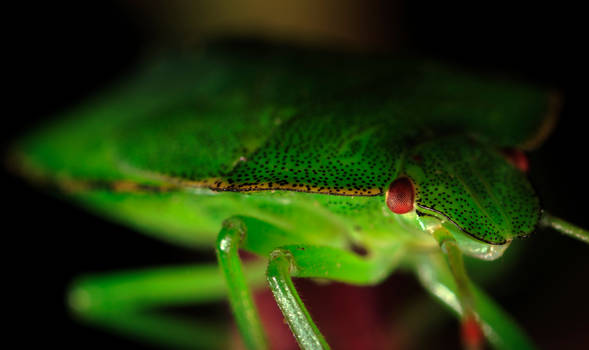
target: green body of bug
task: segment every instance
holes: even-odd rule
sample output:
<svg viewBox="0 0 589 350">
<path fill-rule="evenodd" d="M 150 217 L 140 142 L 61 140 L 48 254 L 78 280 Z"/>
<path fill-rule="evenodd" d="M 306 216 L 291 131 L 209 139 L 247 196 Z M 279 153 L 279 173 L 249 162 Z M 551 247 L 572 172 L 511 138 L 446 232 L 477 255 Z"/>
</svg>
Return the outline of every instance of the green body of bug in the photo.
<svg viewBox="0 0 589 350">
<path fill-rule="evenodd" d="M 86 320 L 164 344 L 208 348 L 223 346 L 223 339 L 205 326 L 142 311 L 164 305 L 205 302 L 228 295 L 246 346 L 253 349 L 265 348 L 265 338 L 249 290 L 264 283 L 263 265 L 242 266 L 237 251 L 243 249 L 267 259 L 266 279 L 301 348 L 309 349 L 329 347 L 295 291 L 290 277 L 321 278 L 361 285 L 376 285 L 398 268 L 414 271 L 426 288 L 461 315 L 468 345 L 480 345 L 479 329 L 496 348 L 530 348 L 530 342 L 496 306 L 469 282 L 462 264 L 462 253 L 490 261 L 499 257 L 514 238 L 530 235 L 541 222 L 587 241 L 587 232 L 542 214 L 537 197 L 522 172 L 505 160 L 499 148 L 529 148 L 541 142 L 554 116 L 555 102 L 547 90 L 492 77 L 477 77 L 427 61 L 329 55 L 283 50 L 218 49 L 152 64 L 113 91 L 73 111 L 68 118 L 30 135 L 17 145 L 13 165 L 31 179 L 66 191 L 83 205 L 167 241 L 199 249 L 216 247 L 221 271 L 211 266 L 172 268 L 81 279 L 70 295 L 71 306 Z M 399 178 L 408 178 L 414 191 L 413 209 L 402 215 L 391 213 L 386 200 L 392 182 Z M 350 247 L 359 245 L 368 252 L 366 256 L 356 255 Z"/>
</svg>

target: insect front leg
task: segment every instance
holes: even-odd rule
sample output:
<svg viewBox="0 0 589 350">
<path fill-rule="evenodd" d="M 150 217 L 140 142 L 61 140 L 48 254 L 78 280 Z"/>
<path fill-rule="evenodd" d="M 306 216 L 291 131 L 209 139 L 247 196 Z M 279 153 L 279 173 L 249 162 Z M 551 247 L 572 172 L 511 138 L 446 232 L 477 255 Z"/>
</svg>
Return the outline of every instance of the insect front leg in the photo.
<svg viewBox="0 0 589 350">
<path fill-rule="evenodd" d="M 464 264 L 461 250 L 460 250 L 456 241 L 446 229 L 442 228 L 433 233 L 445 255 L 457 287 L 457 294 L 462 312 L 461 316 L 462 328 L 461 336 L 465 348 L 470 349 L 478 349 L 482 348 L 484 337 L 475 311 L 474 300 L 471 290 L 470 282 Z"/>
<path fill-rule="evenodd" d="M 492 347 L 498 349 L 534 349 L 535 347 L 531 341 L 515 321 L 496 303 L 481 290 L 470 282 L 471 291 L 475 302 L 475 311 L 479 318 L 482 330 Z M 463 313 L 460 305 L 457 284 L 445 258 L 440 254 L 421 256 L 415 266 L 417 278 L 428 292 L 460 317 Z"/>
<path fill-rule="evenodd" d="M 462 338 L 465 348 L 469 349 L 484 348 L 484 337 L 496 349 L 533 349 L 534 347 L 532 343 L 521 329 L 495 302 L 474 286 L 468 277 L 462 258 L 462 253 L 453 237 L 446 230 L 442 229 L 435 232 L 434 236 L 445 254 L 434 254 L 420 257 L 415 267 L 417 276 L 425 288 L 447 306 L 459 315 L 462 323 Z"/>
</svg>

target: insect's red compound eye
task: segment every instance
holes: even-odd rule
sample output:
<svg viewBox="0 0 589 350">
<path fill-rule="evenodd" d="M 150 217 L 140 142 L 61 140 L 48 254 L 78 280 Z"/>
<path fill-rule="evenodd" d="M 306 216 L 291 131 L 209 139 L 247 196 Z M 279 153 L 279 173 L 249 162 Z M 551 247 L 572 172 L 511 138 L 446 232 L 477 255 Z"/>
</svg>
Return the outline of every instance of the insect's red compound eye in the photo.
<svg viewBox="0 0 589 350">
<path fill-rule="evenodd" d="M 396 180 L 391 184 L 386 195 L 386 203 L 390 210 L 397 214 L 403 214 L 409 212 L 413 210 L 414 200 L 414 188 L 412 182 L 407 178 L 403 177 Z"/>
<path fill-rule="evenodd" d="M 529 164 L 527 158 L 524 153 L 520 150 L 516 149 L 502 149 L 502 153 L 511 164 L 523 172 L 527 172 L 529 168 Z"/>
</svg>

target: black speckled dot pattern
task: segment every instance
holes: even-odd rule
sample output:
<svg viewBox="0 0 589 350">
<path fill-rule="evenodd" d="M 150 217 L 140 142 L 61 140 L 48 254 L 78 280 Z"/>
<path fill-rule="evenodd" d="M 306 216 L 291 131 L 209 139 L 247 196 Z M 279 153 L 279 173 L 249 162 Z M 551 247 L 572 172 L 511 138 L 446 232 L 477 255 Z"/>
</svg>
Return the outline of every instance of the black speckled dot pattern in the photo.
<svg viewBox="0 0 589 350">
<path fill-rule="evenodd" d="M 456 136 L 437 139 L 423 144 L 413 149 L 407 158 L 406 172 L 416 185 L 416 204 L 421 211 L 437 213 L 449 219 L 465 232 L 478 239 L 493 244 L 503 244 L 516 237 L 529 235 L 534 229 L 539 219 L 540 211 L 539 202 L 531 186 L 522 173 L 510 164 L 495 150 L 463 136 Z"/>
</svg>

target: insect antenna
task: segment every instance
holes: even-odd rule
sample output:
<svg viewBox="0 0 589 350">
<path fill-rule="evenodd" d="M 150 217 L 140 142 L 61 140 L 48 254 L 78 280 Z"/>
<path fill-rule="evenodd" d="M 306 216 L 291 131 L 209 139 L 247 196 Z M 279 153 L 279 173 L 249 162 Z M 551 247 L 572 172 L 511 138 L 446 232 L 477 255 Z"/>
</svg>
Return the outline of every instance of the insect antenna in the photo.
<svg viewBox="0 0 589 350">
<path fill-rule="evenodd" d="M 544 227 L 549 227 L 554 229 L 559 232 L 589 244 L 589 231 L 556 217 L 544 212 L 540 222 L 540 225 Z"/>
</svg>

